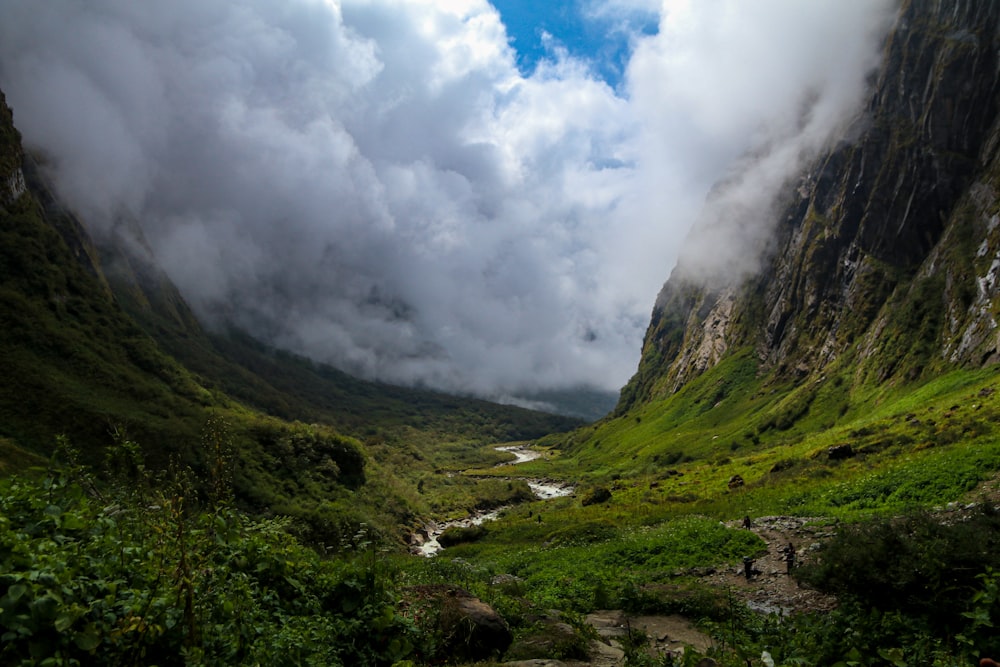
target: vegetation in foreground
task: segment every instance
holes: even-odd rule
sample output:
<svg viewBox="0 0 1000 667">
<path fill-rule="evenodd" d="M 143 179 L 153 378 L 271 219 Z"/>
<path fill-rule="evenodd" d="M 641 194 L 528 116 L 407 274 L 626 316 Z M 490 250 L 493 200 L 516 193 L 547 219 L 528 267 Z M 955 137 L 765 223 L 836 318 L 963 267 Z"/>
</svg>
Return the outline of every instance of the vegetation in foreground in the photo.
<svg viewBox="0 0 1000 667">
<path fill-rule="evenodd" d="M 753 613 L 723 593 L 680 580 L 667 587 L 640 584 L 642 573 L 711 560 L 749 534 L 717 527 L 717 522 L 693 519 L 586 554 L 572 546 L 529 573 L 525 563 L 507 563 L 527 576 L 490 585 L 482 566 L 460 558 L 404 561 L 387 558 L 362 532 L 339 558 L 325 558 L 290 535 L 287 520 L 253 520 L 219 499 L 193 500 L 183 472 L 161 490 L 116 488 L 97 492 L 91 479 L 77 468 L 63 467 L 38 480 L 10 479 L 0 484 L 0 600 L 1 660 L 9 665 L 242 665 L 353 665 L 438 664 L 443 658 L 435 649 L 444 641 L 433 621 L 411 613 L 402 603 L 411 584 L 437 581 L 458 582 L 473 589 L 502 612 L 518 634 L 531 634 L 544 609 L 562 609 L 563 618 L 582 628 L 580 612 L 615 603 L 635 612 L 680 612 L 700 619 L 717 641 L 708 652 L 722 665 L 741 666 L 767 649 L 779 665 L 967 665 L 981 653 L 1000 649 L 992 627 L 1000 611 L 996 512 L 986 510 L 951 525 L 921 514 L 851 528 L 829 546 L 820 565 L 802 570 L 799 577 L 840 595 L 841 607 L 832 613 L 784 618 Z M 616 583 L 612 552 L 636 555 L 644 552 L 654 558 L 637 557 L 628 565 L 634 579 Z M 628 654 L 630 665 L 674 665 L 674 657 L 652 656 L 637 649 Z M 598 557 L 586 575 L 576 576 L 581 556 Z M 679 664 L 692 664 L 696 654 L 690 651 Z"/>
<path fill-rule="evenodd" d="M 194 481 L 189 470 L 177 469 L 154 485 L 145 477 L 120 479 L 113 485 L 100 485 L 79 467 L 64 464 L 39 479 L 11 478 L 0 483 L 0 663 L 11 665 L 175 665 L 194 664 L 233 665 L 324 665 L 387 664 L 413 650 L 414 629 L 394 611 L 393 572 L 359 533 L 345 556 L 332 561 L 299 543 L 290 533 L 288 519 L 254 519 L 232 508 L 224 479 Z"/>
<path fill-rule="evenodd" d="M 200 478 L 181 465 L 156 474 L 145 469 L 136 446 L 124 440 L 109 448 L 101 482 L 71 462 L 51 467 L 44 476 L 7 479 L 0 487 L 0 659 L 9 664 L 150 664 L 234 664 L 309 664 L 352 665 L 435 664 L 447 660 L 440 650 L 445 641 L 430 609 L 415 613 L 407 598 L 417 585 L 448 583 L 468 589 L 498 609 L 519 639 L 537 635 L 552 612 L 574 629 L 578 642 L 560 647 L 562 657 L 579 656 L 589 637 L 582 615 L 600 608 L 619 608 L 635 614 L 679 613 L 698 621 L 715 639 L 708 653 L 724 667 L 753 664 L 766 649 L 778 665 L 969 665 L 980 655 L 1000 652 L 992 627 L 1000 615 L 1000 518 L 985 497 L 974 509 L 941 513 L 922 510 L 969 498 L 968 491 L 991 481 L 1000 465 L 1000 445 L 990 418 L 995 402 L 989 373 L 966 373 L 923 388 L 833 428 L 854 434 L 857 454 L 847 461 L 809 459 L 804 468 L 779 469 L 755 479 L 742 456 L 671 462 L 659 475 L 585 479 L 577 497 L 519 505 L 433 559 L 406 558 L 393 538 L 371 529 L 342 535 L 338 544 L 304 546 L 302 520 L 252 518 L 233 506 L 231 479 L 241 473 L 221 437 L 208 437 L 206 475 Z M 755 556 L 764 545 L 751 532 L 724 527 L 721 519 L 793 512 L 825 516 L 841 525 L 814 565 L 797 569 L 799 581 L 839 596 L 835 612 L 778 617 L 749 611 L 731 592 L 704 585 L 698 571 L 707 566 L 735 568 L 744 555 Z M 764 440 L 751 455 L 763 469 L 841 438 L 821 429 L 783 443 Z M 675 657 L 648 654 L 636 636 L 627 653 L 629 665 L 672 665 Z M 933 447 L 865 447 L 865 443 L 915 439 L 916 432 L 945 434 Z M 455 459 L 468 462 L 478 447 L 454 447 Z M 731 489 L 724 482 L 741 472 L 747 483 Z M 677 492 L 686 479 L 699 491 L 688 496 Z M 961 424 L 962 437 L 950 438 L 947 425 Z M 693 664 L 697 653 L 689 651 L 679 664 Z M 560 471 L 557 448 L 548 469 Z M 606 483 L 607 495 L 587 492 Z M 277 431 L 293 444 L 295 431 Z M 972 395 L 975 402 L 950 410 Z M 924 415 L 939 416 L 932 427 Z"/>
</svg>

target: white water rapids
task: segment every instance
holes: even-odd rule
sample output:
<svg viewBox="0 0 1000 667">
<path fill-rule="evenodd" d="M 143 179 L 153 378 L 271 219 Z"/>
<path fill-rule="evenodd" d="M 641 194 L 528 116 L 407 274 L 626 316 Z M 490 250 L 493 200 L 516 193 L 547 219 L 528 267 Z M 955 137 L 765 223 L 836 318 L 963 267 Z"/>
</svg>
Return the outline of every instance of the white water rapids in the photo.
<svg viewBox="0 0 1000 667">
<path fill-rule="evenodd" d="M 428 557 L 434 556 L 443 549 L 437 538 L 447 529 L 454 526 L 461 527 L 477 526 L 485 522 L 497 519 L 500 513 L 511 506 L 503 506 L 492 510 L 475 512 L 467 518 L 439 523 L 432 522 L 416 535 L 424 540 L 413 548 L 414 553 Z M 528 486 L 539 500 L 544 500 L 571 495 L 575 489 L 573 485 L 542 479 L 526 479 Z M 540 458 L 541 454 L 522 445 L 496 447 L 496 450 L 511 453 L 516 457 L 514 461 L 499 464 L 499 466 L 512 466 Z"/>
</svg>

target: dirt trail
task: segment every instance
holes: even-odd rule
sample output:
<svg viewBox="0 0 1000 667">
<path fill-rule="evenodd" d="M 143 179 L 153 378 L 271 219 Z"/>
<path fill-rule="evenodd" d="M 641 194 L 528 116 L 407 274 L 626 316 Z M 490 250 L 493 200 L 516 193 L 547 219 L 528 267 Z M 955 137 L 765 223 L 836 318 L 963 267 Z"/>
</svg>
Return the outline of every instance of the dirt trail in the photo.
<svg viewBox="0 0 1000 667">
<path fill-rule="evenodd" d="M 787 572 L 787 566 L 782 549 L 790 543 L 795 547 L 795 564 L 800 565 L 814 559 L 820 546 L 835 535 L 837 524 L 836 519 L 780 516 L 768 516 L 754 519 L 750 528 L 767 543 L 767 552 L 756 559 L 754 565 L 755 574 L 749 580 L 745 577 L 742 564 L 705 572 L 700 578 L 703 583 L 730 591 L 752 608 L 765 613 L 795 613 L 828 611 L 836 607 L 836 599 L 813 590 L 801 588 Z M 520 667 L 623 667 L 625 657 L 615 641 L 631 628 L 644 631 L 650 640 L 650 649 L 655 655 L 668 651 L 677 651 L 686 645 L 702 650 L 711 645 L 712 639 L 700 631 L 686 618 L 678 616 L 629 617 L 620 610 L 594 612 L 587 617 L 588 622 L 596 629 L 603 642 L 587 662 L 563 662 L 556 660 L 527 661 L 523 663 L 508 663 Z M 943 515 L 961 515 L 981 504 L 988 504 L 1000 509 L 1000 472 L 961 499 L 937 510 Z M 726 523 L 731 529 L 743 529 L 741 519 Z"/>
<path fill-rule="evenodd" d="M 799 586 L 793 577 L 788 574 L 785 551 L 790 543 L 795 549 L 795 567 L 811 560 L 822 542 L 833 536 L 836 525 L 829 520 L 803 517 L 769 516 L 754 519 L 750 529 L 767 543 L 767 552 L 754 561 L 752 578 L 747 579 L 742 565 L 719 570 L 703 578 L 705 583 L 730 589 L 752 608 L 765 613 L 787 613 L 831 610 L 836 604 L 835 598 Z M 742 528 L 742 521 L 734 521 L 726 524 L 733 528 Z"/>
<path fill-rule="evenodd" d="M 755 519 L 750 528 L 767 543 L 767 552 L 754 561 L 754 574 L 749 580 L 745 577 L 742 565 L 707 571 L 700 577 L 703 583 L 730 591 L 749 606 L 763 613 L 792 613 L 829 610 L 835 606 L 835 599 L 800 587 L 788 573 L 783 550 L 791 541 L 796 553 L 796 563 L 806 562 L 812 558 L 821 543 L 833 536 L 835 525 L 831 520 L 796 517 L 772 516 Z M 625 664 L 624 653 L 620 648 L 623 637 L 630 631 L 642 631 L 649 639 L 649 651 L 653 656 L 671 652 L 677 655 L 689 646 L 703 652 L 713 644 L 713 640 L 686 618 L 678 615 L 660 616 L 630 616 L 619 610 L 605 610 L 589 614 L 586 620 L 598 633 L 600 641 L 593 641 L 590 660 L 585 662 L 549 660 L 529 661 L 506 664 L 518 667 L 620 667 Z M 735 529 L 742 529 L 742 521 L 733 521 L 726 525 Z"/>
</svg>

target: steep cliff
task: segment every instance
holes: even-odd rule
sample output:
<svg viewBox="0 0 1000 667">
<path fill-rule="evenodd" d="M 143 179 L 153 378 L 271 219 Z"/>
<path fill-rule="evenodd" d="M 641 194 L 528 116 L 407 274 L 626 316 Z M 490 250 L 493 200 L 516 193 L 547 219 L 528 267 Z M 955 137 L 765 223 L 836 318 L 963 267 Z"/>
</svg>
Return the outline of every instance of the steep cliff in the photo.
<svg viewBox="0 0 1000 667">
<path fill-rule="evenodd" d="M 4 207 L 16 201 L 26 190 L 25 181 L 21 165 L 23 157 L 20 134 L 14 127 L 12 114 L 6 103 L 5 96 L 0 91 L 0 207 Z"/>
<path fill-rule="evenodd" d="M 128 424 L 129 433 L 147 443 L 153 460 L 164 462 L 186 442 L 196 442 L 205 407 L 212 396 L 170 358 L 121 310 L 98 263 L 96 247 L 76 217 L 66 211 L 47 188 L 33 159 L 25 154 L 9 108 L 0 93 L 0 363 L 5 379 L 0 385 L 0 471 L 9 463 L 23 464 L 32 462 L 26 452 L 46 454 L 52 450 L 59 435 L 70 435 L 77 446 L 87 449 L 87 461 L 99 458 L 98 446 L 110 441 L 109 427 Z"/>
<path fill-rule="evenodd" d="M 659 295 L 647 331 L 639 370 L 623 391 L 617 414 L 658 396 L 667 396 L 735 352 L 753 349 L 761 372 L 787 379 L 817 377 L 838 359 L 856 364 L 858 381 L 908 381 L 955 364 L 987 364 L 997 357 L 998 276 L 1000 260 L 998 144 L 1000 140 L 1000 2 L 905 1 L 886 40 L 881 68 L 873 77 L 869 101 L 839 143 L 815 160 L 798 181 L 788 183 L 777 201 L 774 237 L 756 274 L 722 281 L 697 277 L 684 255 Z M 713 196 L 723 196 L 727 184 L 721 184 Z"/>
</svg>

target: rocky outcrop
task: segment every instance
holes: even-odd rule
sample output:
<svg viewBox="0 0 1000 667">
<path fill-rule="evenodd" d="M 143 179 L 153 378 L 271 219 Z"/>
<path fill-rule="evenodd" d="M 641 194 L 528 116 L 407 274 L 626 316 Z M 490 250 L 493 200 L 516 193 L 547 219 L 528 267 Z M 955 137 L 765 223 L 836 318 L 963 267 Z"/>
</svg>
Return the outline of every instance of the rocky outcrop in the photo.
<svg viewBox="0 0 1000 667">
<path fill-rule="evenodd" d="M 845 136 L 849 137 L 820 157 L 780 197 L 774 237 L 760 272 L 728 284 L 707 286 L 676 269 L 657 298 L 637 374 L 623 391 L 618 414 L 636 403 L 673 392 L 736 350 L 753 350 L 765 371 L 798 378 L 817 373 L 844 355 L 854 354 L 863 371 L 881 382 L 894 377 L 911 379 L 940 363 L 981 364 L 997 358 L 997 298 L 1000 275 L 1000 186 L 997 153 L 1000 140 L 1000 3 L 970 1 L 916 0 L 904 2 L 884 47 L 883 63 L 873 82 L 869 102 Z"/>
<path fill-rule="evenodd" d="M 23 172 L 21 169 L 16 169 L 5 177 L 4 181 L 0 185 L 0 206 L 6 206 L 20 198 L 27 190 Z"/>
<path fill-rule="evenodd" d="M 23 154 L 20 135 L 13 125 L 13 115 L 6 103 L 5 95 L 0 90 L 0 207 L 6 207 L 21 197 L 27 190 L 22 168 Z"/>
</svg>

